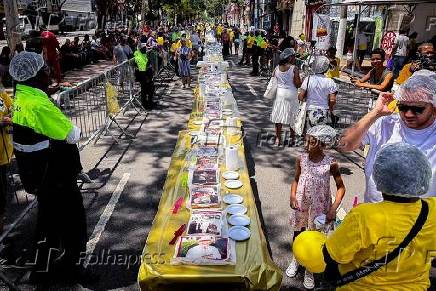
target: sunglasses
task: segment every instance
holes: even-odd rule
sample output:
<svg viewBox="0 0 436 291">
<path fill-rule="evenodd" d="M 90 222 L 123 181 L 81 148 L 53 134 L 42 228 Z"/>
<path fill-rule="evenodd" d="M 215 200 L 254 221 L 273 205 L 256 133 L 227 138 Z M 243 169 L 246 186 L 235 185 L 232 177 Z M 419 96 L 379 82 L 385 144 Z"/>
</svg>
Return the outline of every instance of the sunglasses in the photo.
<svg viewBox="0 0 436 291">
<path fill-rule="evenodd" d="M 411 106 L 403 104 L 398 104 L 398 109 L 399 111 L 404 113 L 409 111 L 409 110 L 413 112 L 416 115 L 422 114 L 425 111 L 426 107 L 416 106 Z"/>
</svg>

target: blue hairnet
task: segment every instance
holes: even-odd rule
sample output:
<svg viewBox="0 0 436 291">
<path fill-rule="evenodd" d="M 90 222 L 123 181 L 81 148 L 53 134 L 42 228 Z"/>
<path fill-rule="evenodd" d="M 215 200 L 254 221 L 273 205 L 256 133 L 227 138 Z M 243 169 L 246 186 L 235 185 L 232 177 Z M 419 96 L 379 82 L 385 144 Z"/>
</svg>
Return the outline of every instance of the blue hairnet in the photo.
<svg viewBox="0 0 436 291">
<path fill-rule="evenodd" d="M 427 193 L 431 181 L 432 173 L 430 164 L 425 154 L 415 147 L 404 143 L 395 143 L 386 145 L 378 152 L 373 169 L 373 177 L 378 191 L 388 195 L 407 197 L 417 197 Z"/>
<path fill-rule="evenodd" d="M 44 65 L 44 61 L 43 57 L 39 54 L 32 52 L 28 52 L 24 51 L 16 55 L 11 61 L 9 68 L 9 73 L 15 80 L 20 82 L 25 81 L 36 76 L 38 72 Z"/>
</svg>

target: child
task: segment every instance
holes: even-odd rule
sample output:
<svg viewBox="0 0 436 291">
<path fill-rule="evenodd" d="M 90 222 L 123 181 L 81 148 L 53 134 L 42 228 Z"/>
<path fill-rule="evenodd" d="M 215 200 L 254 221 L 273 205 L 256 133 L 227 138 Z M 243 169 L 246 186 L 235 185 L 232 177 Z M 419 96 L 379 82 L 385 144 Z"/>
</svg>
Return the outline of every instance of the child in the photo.
<svg viewBox="0 0 436 291">
<path fill-rule="evenodd" d="M 291 219 L 291 224 L 294 231 L 293 240 L 304 230 L 316 230 L 314 223 L 314 219 L 322 214 L 326 215 L 326 223 L 335 220 L 336 215 L 336 211 L 340 204 L 345 193 L 345 187 L 340 174 L 337 162 L 331 157 L 327 156 L 324 152 L 326 145 L 333 145 L 336 135 L 336 131 L 328 125 L 319 125 L 309 129 L 306 136 L 306 141 L 305 152 L 297 159 L 296 163 L 295 178 L 291 188 L 290 205 L 293 210 L 293 215 Z M 293 255 L 289 266 L 286 270 L 286 275 L 292 277 L 296 276 L 299 265 Z M 303 284 L 305 288 L 311 289 L 315 286 L 313 274 L 306 270 Z M 332 205 L 330 189 L 330 175 L 334 177 L 337 189 L 335 201 Z"/>
</svg>

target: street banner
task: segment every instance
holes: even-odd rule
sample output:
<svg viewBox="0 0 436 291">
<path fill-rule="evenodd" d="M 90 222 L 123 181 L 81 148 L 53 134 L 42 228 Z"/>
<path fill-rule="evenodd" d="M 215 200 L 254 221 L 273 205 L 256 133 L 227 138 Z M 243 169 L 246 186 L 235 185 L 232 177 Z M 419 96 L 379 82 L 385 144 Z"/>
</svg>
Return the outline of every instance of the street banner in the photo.
<svg viewBox="0 0 436 291">
<path fill-rule="evenodd" d="M 316 48 L 320 50 L 326 50 L 330 47 L 331 25 L 330 18 L 328 15 L 322 14 L 316 14 L 316 12 L 313 16 L 313 24 L 312 39 L 317 41 L 316 42 Z"/>
</svg>

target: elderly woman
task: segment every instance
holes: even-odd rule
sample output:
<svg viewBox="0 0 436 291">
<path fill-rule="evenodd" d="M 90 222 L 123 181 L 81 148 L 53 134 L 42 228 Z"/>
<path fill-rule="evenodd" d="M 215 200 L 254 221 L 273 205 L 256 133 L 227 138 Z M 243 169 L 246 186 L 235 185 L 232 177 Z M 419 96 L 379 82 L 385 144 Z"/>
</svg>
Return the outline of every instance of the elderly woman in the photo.
<svg viewBox="0 0 436 291">
<path fill-rule="evenodd" d="M 274 71 L 273 76 L 277 81 L 277 91 L 271 115 L 271 121 L 275 124 L 276 134 L 275 144 L 280 145 L 282 141 L 281 134 L 283 124 L 292 125 L 295 123 L 295 118 L 298 112 L 299 104 L 297 97 L 297 90 L 301 85 L 301 81 L 298 68 L 294 64 L 295 58 L 295 54 L 294 50 L 290 48 L 286 48 L 280 55 L 280 59 L 279 64 Z M 291 137 L 290 135 L 291 141 L 290 142 L 294 140 L 295 136 L 294 130 L 290 127 Z"/>
<path fill-rule="evenodd" d="M 179 74 L 182 79 L 182 88 L 185 88 L 185 86 L 190 87 L 191 76 L 190 65 L 190 61 L 192 57 L 192 53 L 190 48 L 188 48 L 186 38 L 182 38 L 181 41 L 181 47 L 177 49 L 176 54 L 178 61 L 179 70 Z"/>
<path fill-rule="evenodd" d="M 334 286 L 339 290 L 426 290 L 430 287 L 429 274 L 436 244 L 436 198 L 420 199 L 428 190 L 432 174 L 432 169 L 424 153 L 415 147 L 404 143 L 387 144 L 378 154 L 374 166 L 374 177 L 378 190 L 382 192 L 385 201 L 378 203 L 363 203 L 352 209 L 338 228 L 328 237 L 318 232 L 310 231 L 301 233 L 295 240 L 293 247 L 294 255 L 301 264 L 311 271 L 317 273 L 325 272 L 325 278 L 331 279 Z"/>
<path fill-rule="evenodd" d="M 317 56 L 310 65 L 312 73 L 303 82 L 298 98 L 301 101 L 306 101 L 306 117 L 305 130 L 306 130 L 317 125 L 325 124 L 329 123 L 331 114 L 332 111 L 336 102 L 337 86 L 333 80 L 325 76 L 325 73 L 329 70 L 330 60 L 324 56 Z"/>
</svg>

